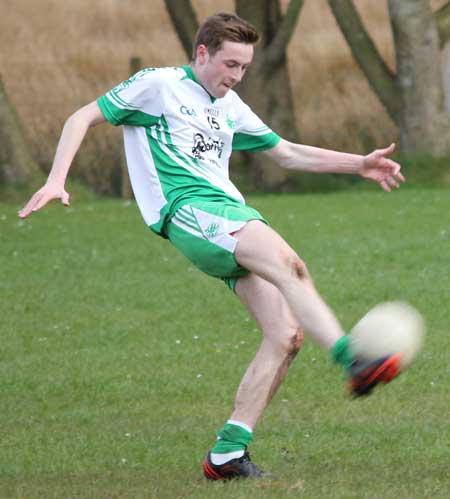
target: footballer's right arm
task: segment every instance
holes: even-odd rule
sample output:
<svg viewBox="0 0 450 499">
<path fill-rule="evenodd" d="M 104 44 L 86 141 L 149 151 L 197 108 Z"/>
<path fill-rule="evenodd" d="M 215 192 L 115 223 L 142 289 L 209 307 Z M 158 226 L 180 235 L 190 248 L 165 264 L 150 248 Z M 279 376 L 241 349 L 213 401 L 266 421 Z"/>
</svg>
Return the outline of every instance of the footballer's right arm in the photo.
<svg viewBox="0 0 450 499">
<path fill-rule="evenodd" d="M 69 195 L 65 189 L 65 183 L 71 164 L 89 128 L 106 121 L 106 120 L 96 101 L 94 101 L 89 104 L 79 109 L 66 120 L 56 151 L 52 167 L 45 185 L 35 193 L 25 206 L 20 210 L 18 214 L 20 218 L 25 218 L 35 211 L 40 209 L 53 199 L 60 199 L 64 205 L 69 205 Z"/>
</svg>

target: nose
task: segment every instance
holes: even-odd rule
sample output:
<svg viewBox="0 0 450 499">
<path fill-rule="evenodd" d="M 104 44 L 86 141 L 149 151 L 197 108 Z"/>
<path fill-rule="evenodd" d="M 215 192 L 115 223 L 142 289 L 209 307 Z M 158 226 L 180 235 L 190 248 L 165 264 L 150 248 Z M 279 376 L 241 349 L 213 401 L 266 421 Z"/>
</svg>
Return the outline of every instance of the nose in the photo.
<svg viewBox="0 0 450 499">
<path fill-rule="evenodd" d="M 232 74 L 233 78 L 237 84 L 238 83 L 242 80 L 245 72 L 245 68 L 239 67 L 235 68 Z"/>
</svg>

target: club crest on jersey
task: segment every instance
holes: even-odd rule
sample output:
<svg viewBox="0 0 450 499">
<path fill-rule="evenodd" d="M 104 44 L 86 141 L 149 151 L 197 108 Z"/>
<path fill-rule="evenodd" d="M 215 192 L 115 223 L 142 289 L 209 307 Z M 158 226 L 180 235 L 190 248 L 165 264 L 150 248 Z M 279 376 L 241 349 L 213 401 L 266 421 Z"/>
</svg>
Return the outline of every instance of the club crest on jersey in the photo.
<svg viewBox="0 0 450 499">
<path fill-rule="evenodd" d="M 217 154 L 217 157 L 220 159 L 222 154 L 225 143 L 220 139 L 208 137 L 206 139 L 203 134 L 199 133 L 194 133 L 194 144 L 192 148 L 192 152 L 195 158 L 200 159 L 205 159 L 203 153 L 209 152 L 211 151 Z"/>
<path fill-rule="evenodd" d="M 227 113 L 226 118 L 226 122 L 228 126 L 230 129 L 234 129 L 236 126 L 236 122 L 235 118 Z"/>
</svg>

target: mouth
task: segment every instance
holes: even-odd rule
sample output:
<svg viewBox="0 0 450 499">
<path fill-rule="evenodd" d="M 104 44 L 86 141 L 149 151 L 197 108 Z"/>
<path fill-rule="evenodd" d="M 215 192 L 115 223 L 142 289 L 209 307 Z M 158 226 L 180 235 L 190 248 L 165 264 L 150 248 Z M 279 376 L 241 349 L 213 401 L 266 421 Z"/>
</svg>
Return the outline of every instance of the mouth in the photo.
<svg viewBox="0 0 450 499">
<path fill-rule="evenodd" d="M 227 94 L 229 90 L 231 90 L 234 85 L 232 83 L 228 82 L 220 82 L 216 88 L 217 95 L 218 97 L 222 97 L 226 94 Z"/>
</svg>

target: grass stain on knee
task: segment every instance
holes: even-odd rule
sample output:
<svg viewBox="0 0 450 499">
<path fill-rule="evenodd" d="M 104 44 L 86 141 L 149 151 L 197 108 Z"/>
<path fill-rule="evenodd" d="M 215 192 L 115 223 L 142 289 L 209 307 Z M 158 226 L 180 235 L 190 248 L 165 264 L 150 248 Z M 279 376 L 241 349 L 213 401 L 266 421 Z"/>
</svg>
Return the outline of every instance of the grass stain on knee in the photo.
<svg viewBox="0 0 450 499">
<path fill-rule="evenodd" d="M 292 356 L 292 360 L 298 353 L 303 343 L 304 339 L 304 335 L 303 331 L 299 326 L 291 340 L 291 346 L 289 351 L 289 355 Z"/>
<path fill-rule="evenodd" d="M 301 280 L 305 280 L 309 278 L 308 272 L 306 266 L 301 260 L 298 260 L 293 262 L 292 266 L 294 274 L 295 275 Z"/>
<path fill-rule="evenodd" d="M 287 372 L 289 368 L 299 351 L 302 345 L 304 337 L 303 330 L 298 326 L 294 334 L 291 338 L 290 343 L 287 349 L 285 357 L 276 372 L 270 388 L 269 393 L 267 399 L 267 403 L 271 400 L 278 389 Z"/>
</svg>

